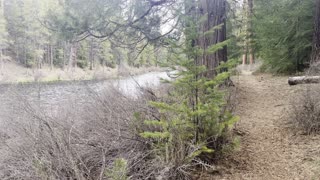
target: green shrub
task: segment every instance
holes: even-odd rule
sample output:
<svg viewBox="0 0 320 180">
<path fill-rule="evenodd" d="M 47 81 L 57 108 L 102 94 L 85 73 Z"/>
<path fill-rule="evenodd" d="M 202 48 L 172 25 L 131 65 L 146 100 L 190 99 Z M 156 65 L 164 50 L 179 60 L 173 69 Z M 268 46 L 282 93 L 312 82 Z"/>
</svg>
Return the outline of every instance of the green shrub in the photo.
<svg viewBox="0 0 320 180">
<path fill-rule="evenodd" d="M 108 177 L 108 179 L 115 180 L 128 180 L 127 173 L 127 161 L 125 159 L 119 158 L 115 160 L 112 168 L 106 171 L 106 177 Z"/>
<path fill-rule="evenodd" d="M 238 121 L 238 117 L 234 116 L 228 111 L 226 97 L 227 93 L 224 87 L 225 82 L 229 80 L 230 72 L 224 71 L 229 67 L 237 64 L 232 61 L 222 64 L 217 70 L 218 74 L 213 78 L 208 78 L 204 75 L 208 70 L 202 66 L 195 66 L 193 59 L 186 58 L 187 51 L 192 53 L 193 47 L 191 51 L 186 49 L 176 51 L 172 56 L 176 59 L 179 59 L 179 63 L 183 70 L 178 73 L 178 77 L 175 81 L 171 81 L 172 89 L 167 97 L 162 101 L 156 101 L 150 102 L 150 106 L 159 112 L 157 118 L 144 120 L 144 128 L 140 132 L 140 136 L 150 141 L 155 156 L 165 167 L 170 169 L 169 179 L 184 179 L 188 174 L 189 168 L 197 164 L 204 159 L 201 158 L 203 154 L 213 154 L 217 151 L 228 148 L 225 143 L 233 141 L 225 140 L 221 141 L 221 139 L 229 138 L 227 135 L 230 129 Z M 136 118 L 143 118 L 142 116 L 136 114 Z M 215 51 L 220 47 L 214 47 Z M 218 44 L 217 46 L 223 46 L 223 44 Z"/>
</svg>

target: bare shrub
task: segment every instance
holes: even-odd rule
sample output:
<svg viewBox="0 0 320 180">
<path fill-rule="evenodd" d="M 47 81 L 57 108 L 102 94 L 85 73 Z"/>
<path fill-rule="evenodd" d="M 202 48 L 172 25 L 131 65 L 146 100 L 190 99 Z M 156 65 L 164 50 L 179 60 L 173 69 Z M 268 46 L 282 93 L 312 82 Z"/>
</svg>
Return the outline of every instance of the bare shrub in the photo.
<svg viewBox="0 0 320 180">
<path fill-rule="evenodd" d="M 214 169 L 215 167 L 204 162 L 198 154 L 203 151 L 204 144 L 195 145 L 193 141 L 184 142 L 184 134 L 190 132 L 178 127 L 173 132 L 173 146 L 169 147 L 169 153 L 167 157 L 163 156 L 159 151 L 152 146 L 154 140 L 140 137 L 142 132 L 154 131 L 156 127 L 145 124 L 145 120 L 152 119 L 156 120 L 167 114 L 162 113 L 147 102 L 152 101 L 166 101 L 171 100 L 159 95 L 168 94 L 171 86 L 164 86 L 156 91 L 149 88 L 141 88 L 140 95 L 133 97 L 124 96 L 119 90 L 110 88 L 101 92 L 90 91 L 89 97 L 83 105 L 75 101 L 50 111 L 40 105 L 21 98 L 12 109 L 16 115 L 9 120 L 3 133 L 3 141 L 6 145 L 4 157 L 0 164 L 0 179 L 24 179 L 28 180 L 47 179 L 120 179 L 191 179 L 193 170 L 197 167 Z M 233 99 L 229 95 L 227 100 Z M 227 108 L 233 109 L 233 106 Z"/>
<path fill-rule="evenodd" d="M 307 88 L 302 91 L 301 95 L 292 102 L 292 118 L 295 126 L 303 131 L 308 134 L 315 133 L 319 133 L 320 131 L 320 89 L 319 85 L 309 85 Z"/>
<path fill-rule="evenodd" d="M 42 74 L 44 73 L 38 70 L 34 72 L 33 77 L 35 82 L 38 82 L 42 80 L 45 76 L 46 75 Z"/>
<path fill-rule="evenodd" d="M 103 179 L 107 179 L 120 173 L 112 173 L 112 169 L 118 169 L 115 166 L 120 159 L 124 159 L 127 164 L 127 168 L 121 168 L 127 170 L 124 174 L 134 179 L 143 179 L 154 174 L 154 170 L 150 160 L 150 149 L 147 143 L 135 132 L 133 114 L 137 111 L 146 110 L 146 103 L 147 99 L 142 98 L 136 99 L 130 98 L 123 95 L 118 91 L 114 89 L 109 89 L 106 93 L 100 94 L 92 92 L 91 96 L 92 100 L 81 106 L 76 103 L 57 110 L 56 113 L 49 113 L 23 99 L 15 111 L 19 114 L 18 118 L 12 118 L 6 129 L 11 138 L 6 141 L 6 150 L 7 154 L 0 168 L 0 179 L 7 179 Z"/>
<path fill-rule="evenodd" d="M 297 128 L 303 131 L 307 134 L 318 133 L 320 132 L 320 86 L 317 84 L 311 84 L 309 85 L 301 86 L 301 88 L 303 88 L 301 92 L 299 92 L 299 96 L 293 100 L 291 104 L 292 108 L 292 119 L 295 126 Z M 320 73 L 320 64 L 318 63 L 313 63 L 310 67 L 305 73 L 309 76 L 319 75 Z"/>
<path fill-rule="evenodd" d="M 309 75 L 319 75 L 320 73 L 320 63 L 318 62 L 313 63 L 311 64 L 309 69 L 307 70 L 306 74 Z"/>
</svg>

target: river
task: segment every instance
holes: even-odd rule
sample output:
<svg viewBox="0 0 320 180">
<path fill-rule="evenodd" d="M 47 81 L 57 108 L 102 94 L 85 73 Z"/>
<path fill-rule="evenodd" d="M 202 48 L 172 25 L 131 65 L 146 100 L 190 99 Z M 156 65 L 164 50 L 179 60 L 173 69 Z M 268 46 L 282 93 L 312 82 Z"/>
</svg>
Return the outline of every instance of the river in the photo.
<svg viewBox="0 0 320 180">
<path fill-rule="evenodd" d="M 44 109 L 56 109 L 57 107 L 61 107 L 65 105 L 69 102 L 75 102 L 76 105 L 79 105 L 90 100 L 90 96 L 92 92 L 96 93 L 100 93 L 111 87 L 119 89 L 123 94 L 135 98 L 139 90 L 139 86 L 144 87 L 148 86 L 153 87 L 159 87 L 162 79 L 169 79 L 169 78 L 166 72 L 151 72 L 145 74 L 131 77 L 116 79 L 101 81 L 77 81 L 67 82 L 45 83 L 33 83 L 13 85 L 0 85 L 0 124 L 4 119 L 16 118 L 15 115 L 21 110 L 19 106 L 26 102 L 40 106 Z"/>
</svg>

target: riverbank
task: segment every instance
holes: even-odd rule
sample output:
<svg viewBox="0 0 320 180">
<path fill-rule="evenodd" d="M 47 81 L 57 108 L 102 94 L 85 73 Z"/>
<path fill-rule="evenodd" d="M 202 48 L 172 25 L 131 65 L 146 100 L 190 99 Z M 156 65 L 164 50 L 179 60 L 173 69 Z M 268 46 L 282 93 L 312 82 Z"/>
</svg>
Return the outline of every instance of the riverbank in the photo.
<svg viewBox="0 0 320 180">
<path fill-rule="evenodd" d="M 44 67 L 41 69 L 37 69 L 27 68 L 11 62 L 6 62 L 3 66 L 0 71 L 0 84 L 14 84 L 19 83 L 42 82 L 70 81 L 91 80 L 101 80 L 114 79 L 120 77 L 126 77 L 132 75 L 138 75 L 143 74 L 149 72 L 153 72 L 162 71 L 164 68 L 156 67 L 148 67 L 136 68 L 124 66 L 119 67 L 115 68 L 103 67 L 98 67 L 93 70 L 77 68 L 68 69 L 62 70 L 64 69 L 56 68 L 50 69 L 50 67 Z"/>
</svg>

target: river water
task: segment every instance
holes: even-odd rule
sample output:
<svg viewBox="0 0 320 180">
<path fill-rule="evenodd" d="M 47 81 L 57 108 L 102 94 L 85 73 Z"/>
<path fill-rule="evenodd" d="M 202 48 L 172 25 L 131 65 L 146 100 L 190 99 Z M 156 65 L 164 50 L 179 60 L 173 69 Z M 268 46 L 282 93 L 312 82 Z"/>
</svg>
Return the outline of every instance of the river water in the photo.
<svg viewBox="0 0 320 180">
<path fill-rule="evenodd" d="M 100 93 L 110 87 L 119 89 L 124 95 L 134 97 L 136 96 L 139 90 L 139 86 L 144 87 L 148 86 L 153 87 L 158 87 L 161 83 L 161 79 L 169 79 L 169 78 L 166 72 L 152 72 L 141 75 L 119 79 L 100 81 L 78 81 L 68 82 L 46 83 L 35 83 L 15 85 L 0 85 L 0 127 L 2 122 L 6 119 L 14 118 L 15 114 L 18 114 L 19 106 L 25 102 L 33 104 L 37 104 L 45 109 L 55 109 L 64 105 L 71 101 L 80 106 L 81 104 L 90 100 L 90 96 L 92 92 L 96 93 Z"/>
</svg>

